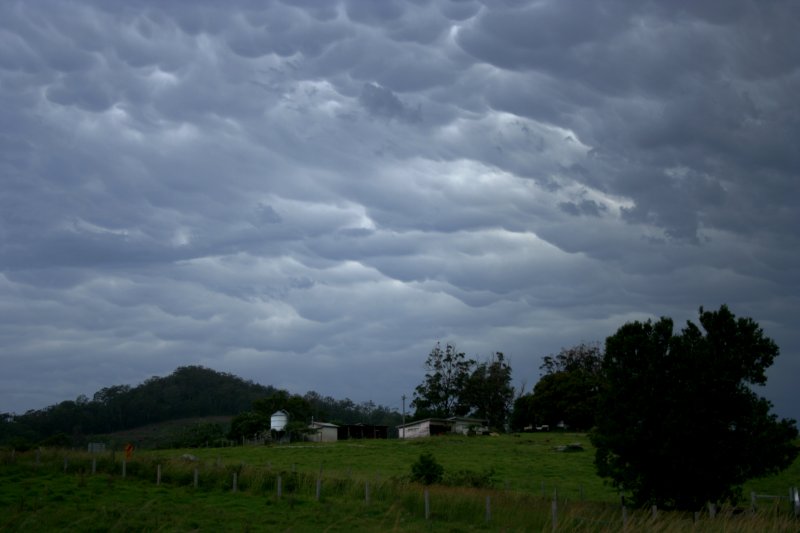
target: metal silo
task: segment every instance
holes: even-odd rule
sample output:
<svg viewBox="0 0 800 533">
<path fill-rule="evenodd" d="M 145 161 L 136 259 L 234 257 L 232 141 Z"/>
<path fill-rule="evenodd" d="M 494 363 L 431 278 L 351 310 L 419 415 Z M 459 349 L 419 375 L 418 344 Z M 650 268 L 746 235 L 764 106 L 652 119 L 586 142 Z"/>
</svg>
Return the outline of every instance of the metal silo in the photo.
<svg viewBox="0 0 800 533">
<path fill-rule="evenodd" d="M 283 431 L 288 423 L 288 413 L 282 410 L 279 410 L 271 415 L 270 426 L 271 430 L 276 431 Z"/>
</svg>

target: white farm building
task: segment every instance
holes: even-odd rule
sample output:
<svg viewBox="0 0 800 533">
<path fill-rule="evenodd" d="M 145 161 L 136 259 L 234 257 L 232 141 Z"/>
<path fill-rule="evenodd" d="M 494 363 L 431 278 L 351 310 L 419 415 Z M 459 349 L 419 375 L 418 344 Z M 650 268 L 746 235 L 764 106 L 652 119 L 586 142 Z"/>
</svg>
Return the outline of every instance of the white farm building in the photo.
<svg viewBox="0 0 800 533">
<path fill-rule="evenodd" d="M 484 419 L 471 418 L 465 417 L 451 417 L 446 419 L 436 418 L 430 418 L 412 422 L 398 426 L 398 438 L 403 439 L 419 438 L 451 433 L 464 435 L 471 434 L 488 434 L 488 421 Z"/>
</svg>

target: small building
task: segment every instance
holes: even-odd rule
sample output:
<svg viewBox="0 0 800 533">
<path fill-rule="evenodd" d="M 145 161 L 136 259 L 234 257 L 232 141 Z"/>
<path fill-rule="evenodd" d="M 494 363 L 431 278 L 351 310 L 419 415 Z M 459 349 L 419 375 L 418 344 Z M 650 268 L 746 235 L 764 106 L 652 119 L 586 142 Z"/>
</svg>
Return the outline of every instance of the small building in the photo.
<svg viewBox="0 0 800 533">
<path fill-rule="evenodd" d="M 398 437 L 402 439 L 406 439 L 426 437 L 444 434 L 460 434 L 464 435 L 473 434 L 488 434 L 488 421 L 484 419 L 471 418 L 467 417 L 451 417 L 446 419 L 438 418 L 430 418 L 412 422 L 398 426 Z"/>
<path fill-rule="evenodd" d="M 451 432 L 464 435 L 473 434 L 489 434 L 488 420 L 484 419 L 471 418 L 467 417 L 453 417 L 448 419 L 452 424 Z"/>
<path fill-rule="evenodd" d="M 309 441 L 318 442 L 336 442 L 338 439 L 338 432 L 339 426 L 331 423 L 313 421 L 309 426 L 310 433 L 307 438 Z"/>
<path fill-rule="evenodd" d="M 346 424 L 338 428 L 338 440 L 359 439 L 388 439 L 388 426 L 383 425 L 361 424 Z"/>
</svg>

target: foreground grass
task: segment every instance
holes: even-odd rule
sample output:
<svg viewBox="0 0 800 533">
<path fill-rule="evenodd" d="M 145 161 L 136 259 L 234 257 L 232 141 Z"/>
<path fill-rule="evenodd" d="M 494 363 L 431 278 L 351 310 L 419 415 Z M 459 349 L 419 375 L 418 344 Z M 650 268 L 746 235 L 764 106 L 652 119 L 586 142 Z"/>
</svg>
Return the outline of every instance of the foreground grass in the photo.
<svg viewBox="0 0 800 533">
<path fill-rule="evenodd" d="M 592 449 L 584 435 L 542 434 L 485 438 L 438 438 L 413 441 L 367 441 L 261 447 L 140 452 L 126 465 L 126 478 L 121 477 L 122 453 L 92 456 L 86 453 L 51 450 L 21 454 L 0 453 L 0 531 L 549 531 L 553 530 L 552 496 L 556 495 L 557 531 L 620 531 L 624 521 L 617 494 L 594 474 Z M 786 501 L 759 500 L 758 513 L 733 516 L 733 509 L 722 509 L 713 520 L 705 512 L 697 516 L 683 514 L 628 510 L 625 514 L 627 531 L 800 531 L 800 523 L 788 515 Z M 410 466 L 425 451 L 431 451 L 447 471 L 494 469 L 495 482 L 491 488 L 435 487 L 429 488 L 429 520 L 425 516 L 424 489 L 405 480 Z M 800 482 L 800 461 L 779 476 L 755 481 L 745 487 L 745 493 L 788 495 L 788 487 Z M 575 453 L 557 452 L 555 446 L 580 441 L 588 450 Z M 180 458 L 184 453 L 194 454 L 196 461 Z M 198 471 L 198 487 L 194 488 L 194 471 Z M 161 471 L 161 485 L 156 485 L 157 471 Z M 238 491 L 233 492 L 234 473 Z M 491 513 L 487 518 L 487 497 Z"/>
</svg>

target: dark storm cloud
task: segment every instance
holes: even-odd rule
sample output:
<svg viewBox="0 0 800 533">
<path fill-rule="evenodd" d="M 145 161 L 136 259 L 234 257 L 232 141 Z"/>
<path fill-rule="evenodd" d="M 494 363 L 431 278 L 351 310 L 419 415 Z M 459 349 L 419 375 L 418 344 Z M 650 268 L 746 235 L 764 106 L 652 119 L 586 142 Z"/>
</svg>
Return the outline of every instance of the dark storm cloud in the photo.
<svg viewBox="0 0 800 533">
<path fill-rule="evenodd" d="M 402 120 L 415 121 L 420 120 L 420 110 L 411 108 L 406 105 L 393 93 L 387 89 L 372 83 L 366 83 L 363 87 L 359 100 L 365 109 L 371 114 L 379 117 L 390 118 L 397 118 Z"/>
<path fill-rule="evenodd" d="M 800 135 L 798 9 L 793 3 L 748 1 L 654 2 L 301 1 L 142 2 L 4 2 L 0 8 L 0 338 L 3 344 L 0 409 L 23 411 L 118 383 L 133 383 L 183 364 L 203 364 L 265 383 L 394 405 L 419 382 L 423 358 L 437 340 L 452 341 L 475 357 L 499 350 L 510 355 L 517 380 L 535 380 L 540 357 L 577 342 L 601 340 L 627 320 L 670 315 L 679 323 L 722 303 L 759 321 L 783 349 L 768 394 L 785 414 L 799 416 L 789 393 L 800 368 L 800 341 L 789 319 L 799 303 L 797 139 Z"/>
<path fill-rule="evenodd" d="M 575 216 L 584 215 L 599 217 L 605 211 L 607 211 L 607 207 L 592 200 L 584 200 L 578 203 L 574 202 L 563 202 L 558 205 L 565 212 Z"/>
</svg>

